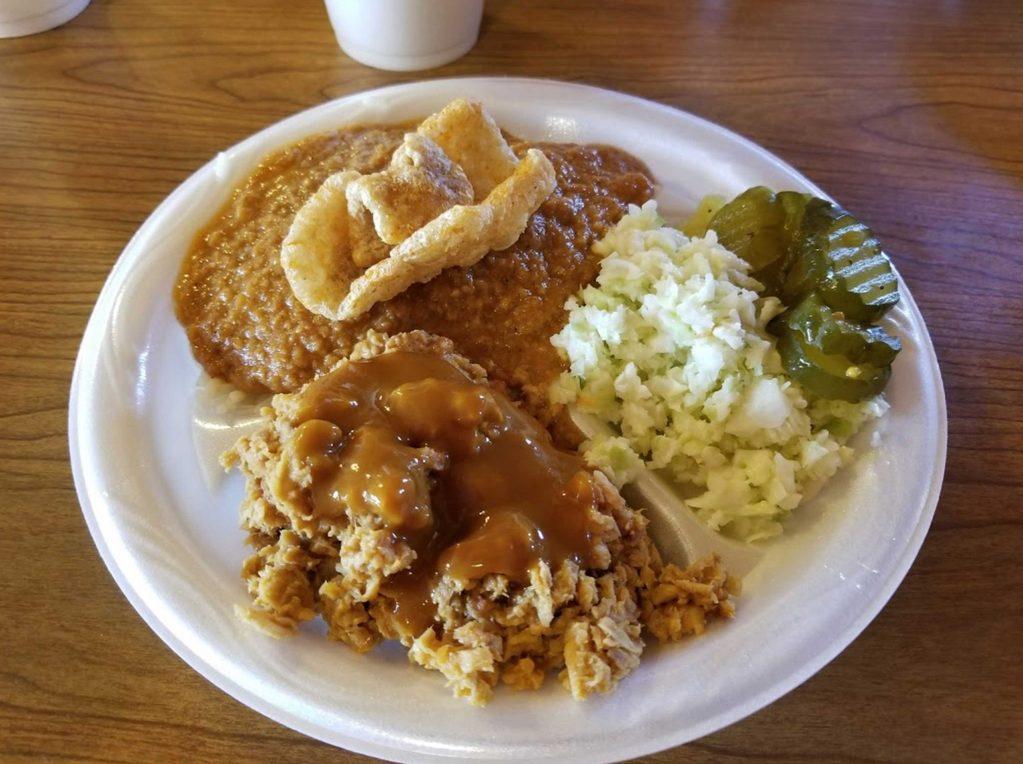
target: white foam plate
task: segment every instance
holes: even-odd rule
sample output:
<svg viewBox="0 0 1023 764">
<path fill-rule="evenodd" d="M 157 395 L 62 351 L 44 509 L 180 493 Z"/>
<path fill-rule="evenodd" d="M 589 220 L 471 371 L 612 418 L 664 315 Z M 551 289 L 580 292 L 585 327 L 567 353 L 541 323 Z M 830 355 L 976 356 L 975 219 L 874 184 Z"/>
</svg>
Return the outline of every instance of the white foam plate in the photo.
<svg viewBox="0 0 1023 764">
<path fill-rule="evenodd" d="M 927 331 L 909 290 L 887 320 L 904 342 L 887 393 L 892 406 L 875 449 L 863 434 L 861 455 L 793 518 L 784 537 L 766 546 L 764 556 L 746 579 L 736 618 L 683 645 L 649 648 L 641 667 L 612 694 L 576 704 L 553 678 L 540 693 L 499 692 L 484 710 L 451 698 L 439 675 L 412 667 L 393 645 L 362 656 L 324 638 L 323 630 L 312 625 L 292 640 L 274 641 L 240 622 L 231 610 L 247 598 L 238 570 L 246 552 L 236 516 L 242 485 L 239 475 L 212 483 L 192 439 L 193 393 L 200 372 L 172 310 L 171 287 L 194 234 L 265 153 L 304 136 L 349 123 L 397 122 L 428 114 L 459 95 L 481 99 L 506 129 L 530 139 L 615 143 L 647 161 L 659 180 L 657 196 L 667 214 L 686 212 L 705 193 L 733 194 L 755 184 L 823 193 L 799 173 L 757 145 L 695 116 L 633 97 L 574 84 L 524 79 L 472 78 L 411 83 L 346 97 L 295 115 L 229 149 L 191 176 L 160 205 L 130 241 L 109 276 L 85 331 L 71 390 L 69 428 L 71 459 L 79 498 L 94 541 L 118 585 L 151 628 L 194 669 L 241 702 L 300 732 L 358 752 L 404 761 L 465 757 L 598 762 L 641 755 L 698 738 L 752 713 L 798 685 L 837 655 L 879 612 L 901 581 L 922 543 L 936 504 L 945 460 L 946 416 L 940 375 Z"/>
</svg>

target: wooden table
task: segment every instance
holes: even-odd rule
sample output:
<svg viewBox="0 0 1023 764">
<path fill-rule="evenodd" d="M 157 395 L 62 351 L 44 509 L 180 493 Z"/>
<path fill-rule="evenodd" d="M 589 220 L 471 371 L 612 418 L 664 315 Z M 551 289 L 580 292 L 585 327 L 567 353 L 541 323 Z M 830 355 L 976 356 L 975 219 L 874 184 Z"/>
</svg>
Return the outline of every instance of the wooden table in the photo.
<svg viewBox="0 0 1023 764">
<path fill-rule="evenodd" d="M 81 333 L 100 287 L 123 245 L 160 200 L 217 151 L 295 111 L 357 90 L 428 77 L 500 73 L 559 78 L 606 86 L 681 107 L 733 128 L 790 161 L 872 224 L 893 253 L 928 322 L 942 366 L 949 404 L 949 458 L 941 504 L 920 556 L 890 604 L 851 647 L 806 684 L 747 721 L 647 761 L 1023 761 L 1023 521 L 1023 253 L 1023 5 L 1013 0 L 862 2 L 491 2 L 478 46 L 461 61 L 435 71 L 396 75 L 364 68 L 339 53 L 318 0 L 257 0 L 200 3 L 181 0 L 95 0 L 84 14 L 58 31 L 0 42 L 0 484 L 5 529 L 0 534 L 0 759 L 120 761 L 355 761 L 361 757 L 332 749 L 267 720 L 215 689 L 168 650 L 137 616 L 107 574 L 85 530 L 68 467 L 65 419 L 69 380 Z"/>
</svg>

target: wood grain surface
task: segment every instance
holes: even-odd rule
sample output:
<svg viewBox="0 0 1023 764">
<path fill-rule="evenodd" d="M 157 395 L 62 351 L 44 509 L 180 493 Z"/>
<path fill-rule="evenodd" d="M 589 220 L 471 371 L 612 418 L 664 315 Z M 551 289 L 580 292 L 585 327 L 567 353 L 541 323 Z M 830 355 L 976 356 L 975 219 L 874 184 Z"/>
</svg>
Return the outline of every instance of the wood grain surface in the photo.
<svg viewBox="0 0 1023 764">
<path fill-rule="evenodd" d="M 361 89 L 429 77 L 500 74 L 561 78 L 609 87 L 680 107 L 728 126 L 781 155 L 867 220 L 886 243 L 922 309 L 937 348 L 950 405 L 949 455 L 942 500 L 920 556 L 888 607 L 845 652 L 806 684 L 750 718 L 688 746 L 648 757 L 645 761 L 970 762 L 1023 760 L 1023 352 L 1023 253 L 1023 5 L 1016 0 L 857 2 L 706 0 L 702 2 L 490 2 L 477 48 L 459 62 L 426 73 L 394 74 L 368 69 L 341 55 L 318 0 L 187 1 L 183 0 L 95 0 L 81 16 L 59 30 L 0 42 L 0 484 L 4 528 L 0 535 L 0 761 L 362 761 L 283 728 L 227 697 L 186 666 L 146 627 L 117 589 L 94 549 L 78 507 L 68 463 L 66 428 L 68 385 L 81 333 L 108 270 L 134 231 L 164 196 L 217 151 L 294 111 Z"/>
</svg>

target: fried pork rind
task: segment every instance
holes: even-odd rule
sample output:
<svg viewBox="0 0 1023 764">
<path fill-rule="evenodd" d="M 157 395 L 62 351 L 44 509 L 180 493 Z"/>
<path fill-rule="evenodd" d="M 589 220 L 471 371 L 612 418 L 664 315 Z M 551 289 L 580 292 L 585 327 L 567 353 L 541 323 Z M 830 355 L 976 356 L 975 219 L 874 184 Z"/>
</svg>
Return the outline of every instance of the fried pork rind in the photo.
<svg viewBox="0 0 1023 764">
<path fill-rule="evenodd" d="M 477 202 L 487 197 L 495 187 L 511 175 L 517 163 L 516 157 L 502 135 L 500 129 L 480 103 L 458 98 L 440 111 L 424 120 L 418 128 L 418 132 L 430 138 L 456 163 L 462 168 L 472 185 Z"/>
<path fill-rule="evenodd" d="M 389 245 L 398 245 L 414 232 L 456 204 L 470 204 L 473 200 L 473 188 L 462 169 L 435 143 L 427 137 L 418 133 L 407 133 L 402 144 L 394 153 L 389 166 L 383 171 L 360 177 L 349 184 L 346 190 L 349 214 L 354 218 L 371 213 L 376 233 L 383 242 Z"/>
<path fill-rule="evenodd" d="M 348 230 L 348 251 L 352 263 L 359 268 L 365 268 L 387 257 L 390 252 L 390 246 L 380 239 L 375 228 L 372 214 L 367 209 L 360 209 L 356 215 L 349 213 Z"/>
<path fill-rule="evenodd" d="M 456 206 L 432 220 L 391 251 L 389 257 L 374 264 L 351 283 L 344 299 L 330 313 L 320 313 L 336 320 L 352 319 L 369 310 L 374 304 L 390 299 L 416 283 L 430 280 L 447 267 L 472 265 L 489 252 L 510 247 L 522 233 L 530 216 L 553 191 L 556 181 L 553 166 L 540 150 L 530 149 L 516 167 L 514 173 L 496 187 L 484 201 L 472 206 Z"/>
<path fill-rule="evenodd" d="M 553 166 L 542 152 L 531 148 L 519 162 L 494 122 L 479 104 L 459 99 L 423 122 L 417 132 L 407 134 L 385 170 L 364 177 L 348 170 L 329 177 L 297 213 L 282 246 L 281 265 L 296 296 L 309 311 L 333 320 L 351 320 L 418 282 L 429 281 L 449 266 L 471 266 L 490 251 L 510 247 L 524 230 L 529 217 L 552 192 L 556 184 Z"/>
<path fill-rule="evenodd" d="M 253 601 L 239 615 L 276 637 L 287 636 L 317 613 L 328 623 L 328 636 L 364 653 L 384 639 L 397 639 L 408 649 L 411 661 L 442 673 L 454 694 L 478 705 L 486 702 L 499 681 L 519 690 L 537 690 L 553 671 L 576 699 L 610 690 L 639 664 L 644 626 L 663 641 L 703 632 L 707 619 L 733 616 L 732 596 L 739 584 L 725 574 L 715 555 L 684 569 L 663 564 L 646 531 L 646 518 L 629 507 L 601 472 L 593 475 L 602 499 L 590 518 L 599 541 L 597 562 L 589 569 L 567 560 L 553 570 L 542 560 L 531 569 L 528 582 L 516 583 L 498 574 L 467 582 L 445 574 L 431 593 L 438 610 L 434 624 L 416 635 L 394 616 L 391 600 L 380 590 L 385 580 L 412 565 L 416 552 L 391 534 L 376 515 L 349 512 L 345 518 L 317 517 L 301 487 L 309 471 L 287 447 L 302 403 L 302 393 L 275 395 L 261 428 L 238 442 L 223 458 L 224 467 L 240 466 L 248 485 L 240 513 L 254 552 L 241 571 Z M 454 353 L 452 342 L 419 331 L 387 338 L 372 331 L 351 353 L 352 360 L 400 350 L 435 353 L 462 369 L 474 382 L 485 383 L 484 370 Z"/>
<path fill-rule="evenodd" d="M 358 172 L 347 170 L 329 176 L 314 194 L 297 212 L 281 248 L 281 264 L 292 290 L 305 307 L 320 314 L 336 305 L 347 294 L 352 272 L 351 235 L 351 220 L 347 212 L 346 188 L 360 176 Z"/>
</svg>

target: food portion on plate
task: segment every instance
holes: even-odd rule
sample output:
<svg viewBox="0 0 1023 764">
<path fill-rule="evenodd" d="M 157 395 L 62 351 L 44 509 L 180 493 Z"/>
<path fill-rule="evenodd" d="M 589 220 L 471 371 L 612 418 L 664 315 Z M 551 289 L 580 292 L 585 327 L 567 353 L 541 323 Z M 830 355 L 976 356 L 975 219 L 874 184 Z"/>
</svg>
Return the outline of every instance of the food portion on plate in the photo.
<svg viewBox="0 0 1023 764">
<path fill-rule="evenodd" d="M 847 440 L 867 421 L 885 414 L 882 390 L 899 343 L 874 324 L 898 296 L 893 272 L 870 231 L 832 204 L 800 194 L 753 188 L 731 202 L 709 196 L 680 231 L 658 217 L 652 175 L 644 163 L 617 147 L 525 142 L 505 134 L 481 105 L 461 98 L 417 124 L 348 127 L 300 141 L 267 157 L 197 237 L 175 284 L 175 311 L 205 372 L 244 392 L 276 394 L 257 425 L 222 456 L 246 475 L 242 523 L 254 552 L 242 567 L 251 602 L 238 613 L 274 636 L 292 635 L 302 623 L 322 616 L 330 637 L 364 653 L 383 640 L 398 640 L 414 663 L 441 672 L 456 695 L 484 704 L 498 683 L 535 690 L 555 671 L 575 698 L 610 690 L 639 664 L 645 632 L 665 642 L 701 633 L 712 619 L 732 616 L 739 585 L 718 558 L 662 561 L 642 510 L 625 502 L 617 490 L 645 469 L 667 475 L 681 492 L 677 512 L 693 511 L 710 527 L 749 542 L 779 534 L 786 515 L 853 455 Z M 606 430 L 586 440 L 572 422 L 571 412 L 596 417 Z"/>
<path fill-rule="evenodd" d="M 255 553 L 245 564 L 244 574 L 253 603 L 242 615 L 272 633 L 288 635 L 302 622 L 322 615 L 330 637 L 364 653 L 386 638 L 401 641 L 415 664 L 442 672 L 455 694 L 478 704 L 486 702 L 498 680 L 519 689 L 538 689 L 553 670 L 577 699 L 609 690 L 640 663 L 643 625 L 662 642 L 703 631 L 707 618 L 732 615 L 738 583 L 727 576 L 714 556 L 683 569 L 663 564 L 647 533 L 644 515 L 629 508 L 603 474 L 588 467 L 579 455 L 556 448 L 542 425 L 487 382 L 484 370 L 456 353 L 452 341 L 416 331 L 386 338 L 371 332 L 344 361 L 294 394 L 277 394 L 262 426 L 224 455 L 225 467 L 240 466 L 248 481 L 241 515 Z"/>
<path fill-rule="evenodd" d="M 198 236 L 186 258 L 175 291 L 176 312 L 189 337 L 195 357 L 209 375 L 251 392 L 292 392 L 338 363 L 370 329 L 390 334 L 419 329 L 452 339 L 459 351 L 484 367 L 491 379 L 511 387 L 531 412 L 547 422 L 551 418 L 546 389 L 563 368 L 557 351 L 547 340 L 564 325 L 564 302 L 597 274 L 600 259 L 590 251 L 593 243 L 633 205 L 652 199 L 653 185 L 648 169 L 636 158 L 612 146 L 532 143 L 508 139 L 517 157 L 530 148 L 541 150 L 555 170 L 556 187 L 529 219 L 520 237 L 498 257 L 484 257 L 470 267 L 447 268 L 429 282 L 416 284 L 352 321 L 332 321 L 308 310 L 292 290 L 281 265 L 281 248 L 297 213 L 329 177 L 348 169 L 367 176 L 387 168 L 412 125 L 348 127 L 311 137 L 273 153 L 234 191 L 231 199 Z M 480 189 L 494 182 L 486 165 L 472 172 Z M 451 145 L 442 129 L 431 129 L 425 128 L 436 144 Z M 349 260 L 338 258 L 338 279 L 350 279 L 360 271 L 340 271 Z M 466 167 L 466 157 L 451 155 L 450 160 Z"/>
<path fill-rule="evenodd" d="M 593 248 L 604 257 L 596 280 L 568 302 L 568 323 L 553 340 L 570 363 L 552 392 L 555 402 L 569 404 L 609 426 L 584 444 L 585 456 L 622 486 L 646 468 L 658 471 L 687 492 L 684 501 L 707 525 L 744 541 L 757 541 L 781 534 L 785 517 L 854 455 L 847 442 L 867 421 L 883 416 L 889 406 L 881 396 L 899 341 L 871 323 L 898 300 L 897 285 L 889 261 L 865 227 L 826 201 L 791 192 L 775 193 L 757 186 L 722 207 L 722 200 L 705 199 L 684 231 L 665 225 L 653 201 L 631 211 Z"/>
</svg>

